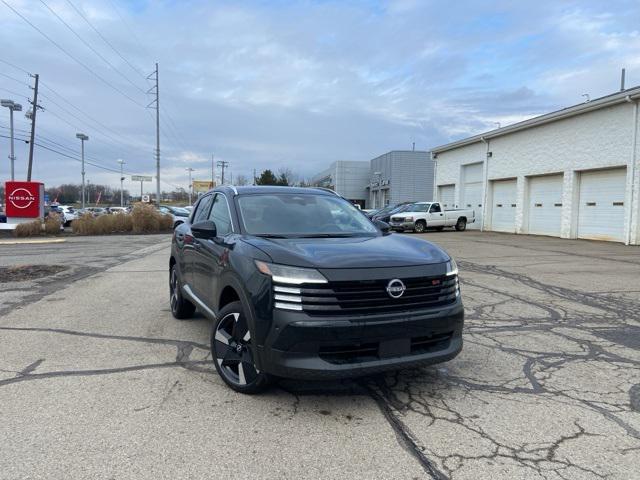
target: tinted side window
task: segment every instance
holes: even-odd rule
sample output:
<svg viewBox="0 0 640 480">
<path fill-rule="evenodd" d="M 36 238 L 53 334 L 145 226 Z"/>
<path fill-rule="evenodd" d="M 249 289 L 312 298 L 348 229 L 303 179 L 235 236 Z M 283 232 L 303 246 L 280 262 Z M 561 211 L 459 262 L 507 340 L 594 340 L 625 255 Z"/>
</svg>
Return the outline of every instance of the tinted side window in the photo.
<svg viewBox="0 0 640 480">
<path fill-rule="evenodd" d="M 213 197 L 211 194 L 202 198 L 197 205 L 193 220 L 193 223 L 199 222 L 207 219 L 212 201 Z"/>
<path fill-rule="evenodd" d="M 430 212 L 434 213 L 438 213 L 441 212 L 441 209 L 439 204 L 435 204 L 431 206 Z"/>
<path fill-rule="evenodd" d="M 229 211 L 226 198 L 221 194 L 217 194 L 214 199 L 213 206 L 209 215 L 209 220 L 212 220 L 216 226 L 218 236 L 224 236 L 232 232 L 231 220 L 229 215 Z"/>
</svg>

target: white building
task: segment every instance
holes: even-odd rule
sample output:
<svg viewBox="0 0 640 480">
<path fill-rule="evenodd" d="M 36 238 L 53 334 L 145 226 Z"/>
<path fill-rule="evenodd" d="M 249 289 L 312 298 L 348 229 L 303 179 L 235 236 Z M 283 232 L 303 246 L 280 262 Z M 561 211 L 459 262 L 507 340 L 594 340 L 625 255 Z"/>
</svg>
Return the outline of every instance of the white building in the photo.
<svg viewBox="0 0 640 480">
<path fill-rule="evenodd" d="M 580 238 L 616 241 L 635 245 L 640 244 L 640 169 L 638 103 L 640 99 L 640 87 L 636 87 L 476 136 L 434 148 L 433 155 L 437 162 L 436 173 L 437 198 L 448 207 L 474 208 L 481 220 L 473 227 L 495 231 L 549 235 L 565 238 Z"/>
</svg>

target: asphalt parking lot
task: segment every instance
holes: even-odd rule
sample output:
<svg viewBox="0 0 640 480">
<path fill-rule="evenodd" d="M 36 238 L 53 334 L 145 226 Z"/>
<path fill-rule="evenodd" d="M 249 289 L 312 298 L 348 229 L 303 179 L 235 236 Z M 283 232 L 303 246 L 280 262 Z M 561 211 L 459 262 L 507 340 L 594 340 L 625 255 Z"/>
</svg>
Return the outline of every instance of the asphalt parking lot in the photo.
<svg viewBox="0 0 640 480">
<path fill-rule="evenodd" d="M 466 311 L 465 346 L 461 355 L 447 364 L 359 380 L 331 383 L 283 382 L 261 396 L 244 396 L 227 389 L 211 367 L 208 349 L 209 324 L 202 316 L 184 322 L 173 320 L 168 307 L 168 236 L 96 237 L 48 245 L 0 245 L 1 264 L 70 264 L 70 269 L 50 278 L 0 285 L 0 479 L 171 478 L 236 478 L 543 479 L 640 478 L 640 250 L 618 244 L 469 232 L 430 232 L 423 236 L 444 246 L 459 262 Z"/>
</svg>

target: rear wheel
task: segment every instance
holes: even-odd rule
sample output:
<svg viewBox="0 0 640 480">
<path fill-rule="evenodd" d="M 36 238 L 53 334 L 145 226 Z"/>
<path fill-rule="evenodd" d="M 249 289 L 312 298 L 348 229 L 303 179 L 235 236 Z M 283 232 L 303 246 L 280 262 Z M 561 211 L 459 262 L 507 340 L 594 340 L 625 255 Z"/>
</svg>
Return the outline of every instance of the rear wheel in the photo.
<svg viewBox="0 0 640 480">
<path fill-rule="evenodd" d="M 240 301 L 236 301 L 229 304 L 219 311 L 218 318 L 215 322 L 211 337 L 211 350 L 215 366 L 218 373 L 228 386 L 239 392 L 247 394 L 259 393 L 268 387 L 271 381 L 270 376 L 258 369 L 255 365 L 252 347 L 252 336 Z"/>
<path fill-rule="evenodd" d="M 467 225 L 466 219 L 462 218 L 459 218 L 455 226 L 455 229 L 458 231 L 463 231 L 466 229 L 466 225 Z"/>
<path fill-rule="evenodd" d="M 422 220 L 420 220 L 415 223 L 414 230 L 417 233 L 423 233 L 426 229 L 426 222 Z"/>
<path fill-rule="evenodd" d="M 175 264 L 170 267 L 170 304 L 172 315 L 177 319 L 186 319 L 192 317 L 195 311 L 195 306 L 183 297 L 181 290 L 181 283 Z"/>
</svg>

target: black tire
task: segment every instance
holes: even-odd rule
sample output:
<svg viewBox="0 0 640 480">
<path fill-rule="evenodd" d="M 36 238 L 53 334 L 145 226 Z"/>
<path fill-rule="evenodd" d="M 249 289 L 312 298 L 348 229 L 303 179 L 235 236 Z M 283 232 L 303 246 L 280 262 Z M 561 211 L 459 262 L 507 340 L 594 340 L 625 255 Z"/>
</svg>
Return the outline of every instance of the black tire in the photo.
<svg viewBox="0 0 640 480">
<path fill-rule="evenodd" d="M 425 232 L 427 226 L 425 221 L 423 220 L 418 220 L 415 224 L 414 229 L 415 233 L 424 233 L 424 230 Z"/>
<path fill-rule="evenodd" d="M 193 304 L 183 297 L 181 289 L 181 282 L 175 265 L 172 265 L 170 269 L 170 278 L 169 282 L 170 292 L 170 304 L 172 315 L 177 319 L 187 319 L 192 317 L 195 311 L 195 307 Z"/>
<path fill-rule="evenodd" d="M 237 301 L 228 304 L 220 310 L 218 317 L 213 326 L 211 337 L 211 352 L 216 370 L 225 383 L 235 391 L 246 394 L 253 394 L 262 392 L 268 387 L 272 380 L 271 376 L 258 370 L 254 362 L 254 354 L 251 340 L 252 336 L 241 302 Z"/>
<path fill-rule="evenodd" d="M 463 218 L 459 218 L 455 226 L 455 229 L 458 231 L 462 231 L 466 230 L 467 221 Z"/>
</svg>

